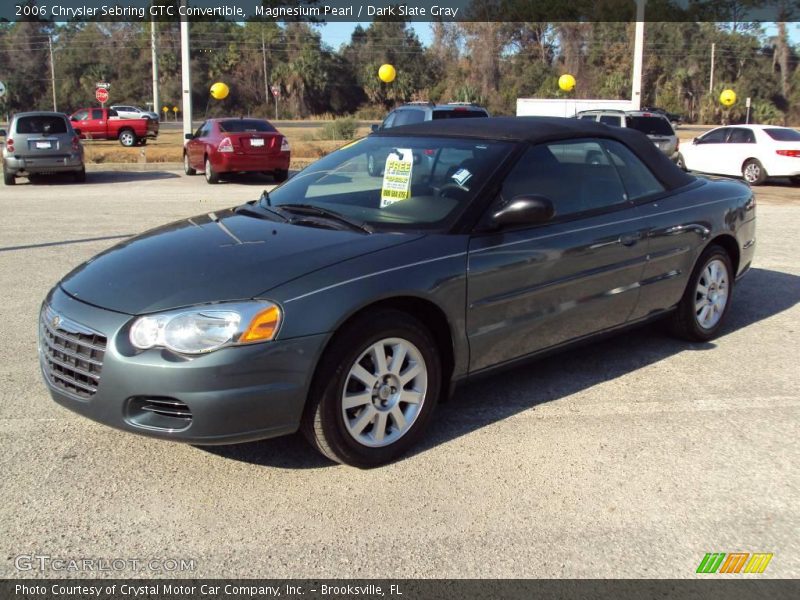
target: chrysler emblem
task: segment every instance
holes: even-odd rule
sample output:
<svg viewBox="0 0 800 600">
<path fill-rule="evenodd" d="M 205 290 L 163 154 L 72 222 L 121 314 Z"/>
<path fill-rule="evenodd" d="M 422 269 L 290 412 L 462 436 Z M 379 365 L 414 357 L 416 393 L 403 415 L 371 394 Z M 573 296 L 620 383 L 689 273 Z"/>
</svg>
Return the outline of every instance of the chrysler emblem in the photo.
<svg viewBox="0 0 800 600">
<path fill-rule="evenodd" d="M 51 323 L 54 328 L 58 328 L 61 323 L 61 317 L 57 315 L 55 315 L 52 319 Z"/>
</svg>

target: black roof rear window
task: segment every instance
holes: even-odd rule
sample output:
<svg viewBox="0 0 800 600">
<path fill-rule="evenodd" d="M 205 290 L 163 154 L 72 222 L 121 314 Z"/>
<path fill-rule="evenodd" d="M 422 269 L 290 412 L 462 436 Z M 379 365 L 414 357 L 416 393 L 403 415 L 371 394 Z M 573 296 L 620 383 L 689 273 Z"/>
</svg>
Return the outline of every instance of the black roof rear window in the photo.
<svg viewBox="0 0 800 600">
<path fill-rule="evenodd" d="M 16 133 L 21 134 L 62 134 L 67 132 L 67 122 L 65 118 L 56 116 L 25 116 L 18 119 L 16 126 Z"/>
<path fill-rule="evenodd" d="M 768 136 L 777 141 L 796 142 L 800 142 L 800 132 L 793 129 L 775 128 L 763 129 Z"/>
<path fill-rule="evenodd" d="M 666 119 L 659 117 L 649 117 L 627 116 L 627 126 L 637 130 L 647 135 L 662 135 L 671 136 L 675 134 L 670 124 Z"/>
<path fill-rule="evenodd" d="M 221 132 L 234 133 L 269 132 L 276 132 L 276 129 L 269 123 L 265 121 L 252 119 L 232 119 L 221 121 L 219 125 Z"/>
<path fill-rule="evenodd" d="M 460 118 L 470 118 L 489 117 L 485 110 L 462 107 L 455 107 L 457 108 L 435 109 L 432 114 L 433 120 Z"/>
</svg>

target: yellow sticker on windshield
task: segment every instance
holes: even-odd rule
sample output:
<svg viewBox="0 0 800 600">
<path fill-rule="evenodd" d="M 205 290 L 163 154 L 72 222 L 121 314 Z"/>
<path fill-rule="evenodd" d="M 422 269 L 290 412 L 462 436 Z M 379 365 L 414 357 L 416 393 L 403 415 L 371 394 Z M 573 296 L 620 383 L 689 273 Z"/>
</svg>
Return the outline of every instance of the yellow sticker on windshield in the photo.
<svg viewBox="0 0 800 600">
<path fill-rule="evenodd" d="M 411 149 L 395 149 L 389 155 L 386 160 L 382 186 L 380 208 L 385 208 L 397 202 L 411 198 L 411 181 L 413 165 L 413 155 Z"/>
</svg>

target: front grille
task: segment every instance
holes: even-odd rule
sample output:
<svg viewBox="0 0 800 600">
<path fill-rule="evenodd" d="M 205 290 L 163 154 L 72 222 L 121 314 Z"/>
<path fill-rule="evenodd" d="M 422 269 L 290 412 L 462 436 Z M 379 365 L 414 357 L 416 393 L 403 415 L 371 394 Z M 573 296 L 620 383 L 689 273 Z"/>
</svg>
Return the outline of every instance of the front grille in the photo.
<svg viewBox="0 0 800 600">
<path fill-rule="evenodd" d="M 96 392 L 99 384 L 107 340 L 104 336 L 82 325 L 75 323 L 59 314 L 46 305 L 41 312 L 39 332 L 40 342 L 40 356 L 43 372 L 48 381 L 53 387 L 83 399 L 91 398 Z"/>
</svg>

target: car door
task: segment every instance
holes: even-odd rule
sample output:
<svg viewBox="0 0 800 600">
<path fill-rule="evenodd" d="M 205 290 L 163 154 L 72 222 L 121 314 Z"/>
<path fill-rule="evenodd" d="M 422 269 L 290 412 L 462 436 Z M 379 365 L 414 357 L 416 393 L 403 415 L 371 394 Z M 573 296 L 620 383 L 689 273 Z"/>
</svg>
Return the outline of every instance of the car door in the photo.
<svg viewBox="0 0 800 600">
<path fill-rule="evenodd" d="M 730 127 L 721 127 L 713 130 L 693 140 L 691 146 L 683 149 L 685 165 L 687 169 L 707 173 L 724 173 L 727 168 L 725 156 L 725 142 L 730 132 Z"/>
<path fill-rule="evenodd" d="M 83 110 L 76 111 L 70 118 L 73 128 L 78 132 L 81 137 L 86 137 L 89 115 L 89 109 L 81 109 Z"/>
<path fill-rule="evenodd" d="M 210 122 L 206 121 L 197 129 L 192 138 L 187 144 L 187 152 L 192 168 L 202 171 L 205 167 L 204 163 L 205 145 L 207 141 L 207 137 L 210 131 Z"/>
<path fill-rule="evenodd" d="M 718 173 L 722 174 L 736 176 L 741 176 L 744 162 L 748 159 L 756 155 L 756 139 L 752 129 L 745 127 L 733 127 L 726 141 L 724 153 L 726 158 L 724 166 L 725 170 Z"/>
<path fill-rule="evenodd" d="M 471 237 L 468 256 L 467 334 L 469 339 L 472 371 L 476 371 L 603 330 L 624 324 L 635 307 L 647 253 L 637 209 L 627 198 L 623 184 L 601 140 L 572 140 L 541 144 L 527 149 L 505 179 L 498 198 L 489 213 L 516 197 L 527 195 L 541 195 L 551 200 L 555 208 L 554 218 L 543 225 L 477 232 Z"/>
<path fill-rule="evenodd" d="M 86 127 L 86 132 L 95 137 L 105 137 L 107 133 L 107 123 L 104 110 L 100 108 L 91 108 Z"/>
</svg>

